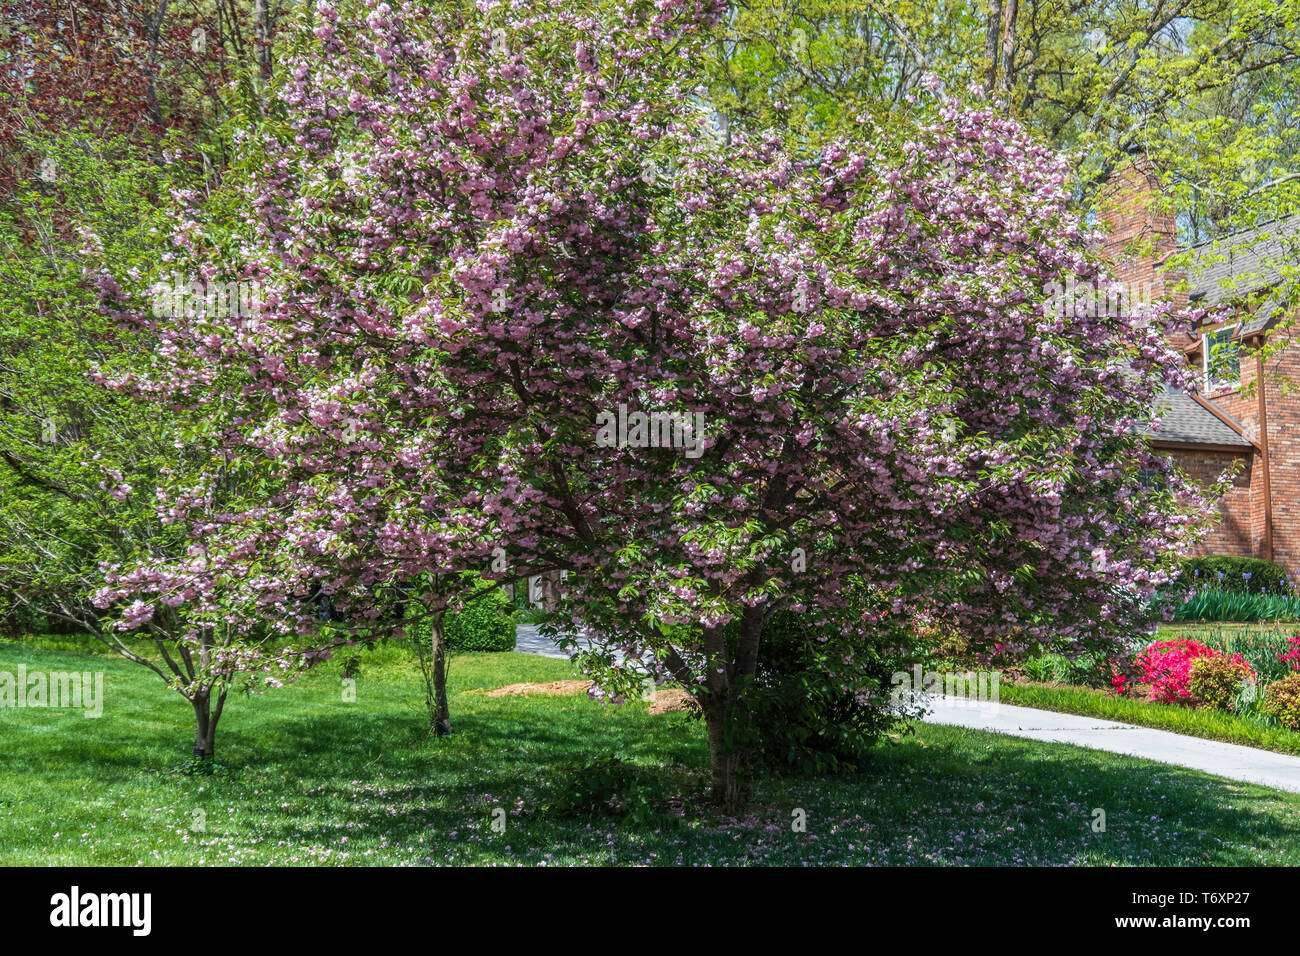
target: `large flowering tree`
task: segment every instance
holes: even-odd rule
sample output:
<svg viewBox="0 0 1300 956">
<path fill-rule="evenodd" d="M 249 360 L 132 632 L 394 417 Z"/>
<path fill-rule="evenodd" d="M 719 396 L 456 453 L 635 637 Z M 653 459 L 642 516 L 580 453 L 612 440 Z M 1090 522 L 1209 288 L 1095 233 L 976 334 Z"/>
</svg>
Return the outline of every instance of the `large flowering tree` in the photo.
<svg viewBox="0 0 1300 956">
<path fill-rule="evenodd" d="M 1155 558 L 1192 535 L 1197 498 L 1166 461 L 1150 454 L 1135 427 L 1165 383 L 1179 384 L 1176 356 L 1164 345 L 1165 309 L 1119 316 L 1054 308 L 1053 283 L 1104 281 L 1085 233 L 1069 213 L 1064 166 L 1009 120 L 936 97 L 883 125 L 864 117 L 855 135 L 807 159 L 715 129 L 692 83 L 699 28 L 715 11 L 687 0 L 581 5 L 565 1 L 541 4 L 320 3 L 289 57 L 282 118 L 248 136 L 255 167 L 237 270 L 266 284 L 264 307 L 252 317 L 163 323 L 163 361 L 150 387 L 210 409 L 228 454 L 270 462 L 274 491 L 265 507 L 224 516 L 205 542 L 248 587 L 240 606 L 311 633 L 316 619 L 292 601 L 326 589 L 343 617 L 382 616 L 388 592 L 474 568 L 510 577 L 564 569 L 563 601 L 596 645 L 585 661 L 610 694 L 626 693 L 645 674 L 690 688 L 707 722 L 715 798 L 732 807 L 744 799 L 743 721 L 765 631 L 781 610 L 824 621 L 817 658 L 859 701 L 882 706 L 881 643 L 906 646 L 921 626 L 959 628 L 978 649 L 1013 653 L 1051 636 L 1082 650 L 1130 633 L 1162 575 Z M 168 588 L 184 587 L 193 568 L 166 568 Z M 197 221 L 177 238 L 197 258 Z"/>
</svg>

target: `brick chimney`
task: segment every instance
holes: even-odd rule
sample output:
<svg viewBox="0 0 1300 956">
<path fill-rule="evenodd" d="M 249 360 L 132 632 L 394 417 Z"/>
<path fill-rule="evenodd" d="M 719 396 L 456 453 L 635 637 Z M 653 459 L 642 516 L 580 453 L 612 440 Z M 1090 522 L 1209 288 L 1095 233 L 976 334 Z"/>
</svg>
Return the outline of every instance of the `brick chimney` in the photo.
<svg viewBox="0 0 1300 956">
<path fill-rule="evenodd" d="M 1098 225 L 1108 236 L 1101 249 L 1116 279 L 1132 284 L 1139 295 L 1144 292 L 1153 299 L 1171 299 L 1181 306 L 1187 303 L 1187 292 L 1174 290 L 1182 276 L 1175 272 L 1162 272 L 1166 259 L 1177 250 L 1176 220 L 1172 205 L 1163 194 L 1159 176 L 1150 160 L 1139 153 L 1122 160 L 1109 180 L 1099 191 L 1096 209 Z"/>
</svg>

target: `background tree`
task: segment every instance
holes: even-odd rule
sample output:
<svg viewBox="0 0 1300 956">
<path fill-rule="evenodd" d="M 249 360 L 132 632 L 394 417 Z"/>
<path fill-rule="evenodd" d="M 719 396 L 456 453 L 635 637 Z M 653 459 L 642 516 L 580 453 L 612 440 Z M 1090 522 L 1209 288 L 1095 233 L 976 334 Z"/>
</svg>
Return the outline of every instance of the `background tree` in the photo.
<svg viewBox="0 0 1300 956">
<path fill-rule="evenodd" d="M 710 100 L 730 125 L 783 129 L 787 143 L 809 156 L 865 112 L 882 121 L 905 114 L 927 68 L 942 78 L 950 95 L 965 96 L 973 85 L 992 93 L 1007 112 L 1070 159 L 1072 195 L 1080 215 L 1098 214 L 1103 184 L 1140 154 L 1144 169 L 1156 176 L 1158 210 L 1174 212 L 1183 247 L 1216 239 L 1210 259 L 1249 253 L 1280 278 L 1266 297 L 1291 313 L 1300 300 L 1293 263 L 1300 251 L 1294 235 L 1268 252 L 1249 227 L 1284 219 L 1300 211 L 1300 138 L 1297 134 L 1295 92 L 1300 86 L 1296 1 L 1247 0 L 1044 3 L 1033 0 L 959 0 L 921 5 L 893 0 L 859 3 L 836 0 L 765 0 L 735 5 L 716 33 L 709 60 Z M 1288 316 L 1270 331 L 1259 353 L 1266 360 L 1293 343 L 1297 322 Z M 1185 252 L 1166 260 L 1173 285 L 1195 257 Z M 1287 392 L 1296 386 L 1278 371 L 1278 385 Z"/>
<path fill-rule="evenodd" d="M 38 148 L 57 162 L 58 180 L 20 187 L 21 218 L 0 210 L 1 307 L 8 318 L 0 333 L 0 613 L 17 613 L 34 630 L 54 624 L 100 641 L 119 654 L 153 671 L 189 701 L 195 713 L 195 755 L 210 757 L 227 694 L 265 664 L 266 631 L 233 655 L 234 633 L 215 616 L 200 622 L 190 611 L 214 594 L 188 590 L 155 607 L 115 599 L 106 566 L 117 562 L 153 566 L 167 559 L 202 566 L 204 518 L 256 484 L 232 462 L 215 462 L 200 422 L 181 408 L 141 402 L 110 385 L 114 379 L 130 380 L 157 346 L 147 321 L 127 327 L 100 311 L 99 294 L 84 274 L 108 261 L 133 276 L 155 273 L 169 226 L 159 197 L 192 169 L 120 162 L 133 149 L 119 140 L 102 141 L 103 153 L 93 152 L 89 135 L 74 132 L 40 139 Z M 78 237 L 65 236 L 68 222 L 77 224 Z M 185 490 L 169 499 L 163 486 Z M 41 239 L 35 246 L 26 238 L 33 230 Z"/>
<path fill-rule="evenodd" d="M 254 653 L 238 661 L 222 657 L 231 644 L 229 629 L 193 625 L 179 601 L 145 614 L 141 605 L 116 606 L 139 632 L 129 635 L 113 627 L 92 601 L 106 586 L 102 562 L 201 561 L 187 526 L 156 497 L 163 475 L 186 490 L 179 500 L 193 503 L 194 483 L 212 477 L 211 496 L 198 495 L 197 513 L 223 499 L 243 478 L 227 463 L 208 469 L 210 448 L 182 409 L 143 404 L 107 385 L 109 377 L 124 376 L 158 346 L 147 320 L 128 327 L 108 321 L 86 271 L 92 267 L 110 278 L 102 290 L 113 293 L 117 277 L 166 277 L 169 190 L 191 189 L 191 197 L 220 195 L 222 170 L 234 156 L 220 129 L 234 115 L 258 115 L 260 82 L 269 77 L 277 4 L 142 3 L 81 0 L 71 5 L 22 0 L 0 8 L 0 228 L 6 324 L 0 335 L 0 617 L 34 631 L 54 627 L 86 633 L 156 672 L 191 701 L 196 715 L 196 754 L 210 756 L 226 692 L 254 669 Z"/>
<path fill-rule="evenodd" d="M 1297 68 L 1296 3 L 1231 0 L 1192 4 L 1186 0 L 1154 0 L 1118 5 L 1095 2 L 1063 5 L 1027 0 L 850 3 L 843 0 L 769 0 L 735 7 L 717 33 L 710 62 L 712 100 L 729 121 L 757 128 L 784 127 L 795 141 L 822 142 L 865 110 L 879 116 L 904 108 L 927 70 L 943 78 L 948 92 L 960 96 L 975 83 L 1004 101 L 1009 111 L 1050 144 L 1072 155 L 1079 199 L 1091 202 L 1100 184 L 1134 151 L 1152 155 L 1175 194 L 1189 239 L 1199 239 L 1296 209 L 1294 96 Z"/>
<path fill-rule="evenodd" d="M 31 155 L 22 148 L 24 137 L 77 130 L 92 140 L 117 136 L 139 148 L 142 161 L 157 160 L 164 133 L 171 133 L 171 147 L 205 153 L 216 166 L 227 164 L 216 129 L 233 115 L 257 110 L 263 86 L 271 77 L 275 24 L 282 14 L 279 0 L 240 2 L 196 0 L 78 0 L 70 4 L 38 0 L 6 0 L 0 10 L 0 193 L 5 198 L 20 179 L 38 174 L 44 157 Z"/>
</svg>

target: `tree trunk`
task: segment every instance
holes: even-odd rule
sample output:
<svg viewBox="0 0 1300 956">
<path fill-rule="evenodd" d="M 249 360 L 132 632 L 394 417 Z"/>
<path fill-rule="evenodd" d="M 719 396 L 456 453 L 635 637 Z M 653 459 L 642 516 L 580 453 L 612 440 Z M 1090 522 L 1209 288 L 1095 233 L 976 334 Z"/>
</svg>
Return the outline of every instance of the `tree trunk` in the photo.
<svg viewBox="0 0 1300 956">
<path fill-rule="evenodd" d="M 195 713 L 195 741 L 193 755 L 201 760 L 211 759 L 215 752 L 215 736 L 226 698 L 226 690 L 222 690 L 214 708 L 211 701 L 211 687 L 206 687 L 195 693 L 190 699 Z"/>
<path fill-rule="evenodd" d="M 269 5 L 268 0 L 255 0 L 254 5 L 255 33 L 255 43 L 260 77 L 263 83 L 269 82 L 272 76 L 272 42 Z"/>
<path fill-rule="evenodd" d="M 999 60 L 999 50 L 1003 12 L 1001 0 L 990 0 L 985 44 L 986 78 L 985 86 L 987 91 L 993 92 L 997 80 Z"/>
<path fill-rule="evenodd" d="M 432 615 L 430 628 L 431 646 L 431 659 L 433 686 L 433 704 L 431 718 L 435 732 L 439 735 L 451 734 L 451 727 L 446 682 L 446 653 L 443 622 L 445 617 L 441 611 Z"/>
<path fill-rule="evenodd" d="M 751 797 L 750 759 L 755 742 L 752 738 L 752 728 L 740 725 L 748 720 L 742 696 L 752 688 L 765 614 L 761 608 L 749 607 L 742 611 L 739 636 L 733 661 L 724 664 L 726 645 L 721 628 L 706 628 L 704 642 L 710 660 L 707 682 L 709 689 L 701 699 L 707 730 L 712 776 L 712 800 L 727 813 L 736 813 L 743 809 Z"/>
<path fill-rule="evenodd" d="M 748 801 L 749 791 L 743 757 L 728 734 L 727 721 L 729 708 L 726 702 L 710 701 L 704 708 L 710 756 L 712 781 L 711 798 L 713 803 L 728 813 L 738 813 Z"/>
<path fill-rule="evenodd" d="M 1018 10 L 1018 0 L 1003 0 L 1001 55 L 1000 74 L 998 84 L 998 89 L 1003 92 L 1008 92 L 1012 89 L 1014 78 L 1013 74 L 1016 36 L 1016 21 Z"/>
<path fill-rule="evenodd" d="M 158 101 L 156 84 L 161 28 L 166 15 L 168 0 L 162 0 L 153 17 L 146 24 L 149 51 L 147 55 L 147 68 L 146 103 L 151 120 L 160 127 L 164 122 Z"/>
</svg>

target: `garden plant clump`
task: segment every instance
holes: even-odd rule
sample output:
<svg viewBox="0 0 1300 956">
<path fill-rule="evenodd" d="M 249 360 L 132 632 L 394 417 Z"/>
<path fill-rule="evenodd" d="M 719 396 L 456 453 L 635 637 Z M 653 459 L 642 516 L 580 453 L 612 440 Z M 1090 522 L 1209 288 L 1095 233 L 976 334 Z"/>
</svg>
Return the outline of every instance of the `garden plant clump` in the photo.
<svg viewBox="0 0 1300 956">
<path fill-rule="evenodd" d="M 1240 652 L 1220 650 L 1196 640 L 1184 637 L 1152 642 L 1130 662 L 1117 661 L 1112 664 L 1112 686 L 1121 695 L 1145 694 L 1153 702 L 1230 711 L 1300 730 L 1294 721 L 1300 672 L 1300 633 L 1288 638 L 1285 650 L 1263 656 L 1262 666 L 1256 667 Z M 1262 701 L 1259 686 L 1264 688 Z"/>
</svg>

